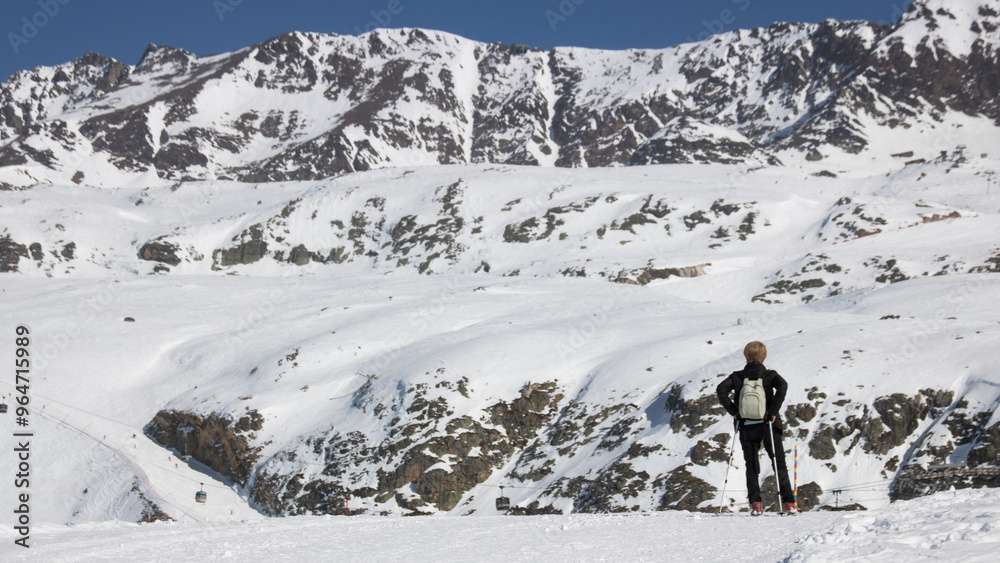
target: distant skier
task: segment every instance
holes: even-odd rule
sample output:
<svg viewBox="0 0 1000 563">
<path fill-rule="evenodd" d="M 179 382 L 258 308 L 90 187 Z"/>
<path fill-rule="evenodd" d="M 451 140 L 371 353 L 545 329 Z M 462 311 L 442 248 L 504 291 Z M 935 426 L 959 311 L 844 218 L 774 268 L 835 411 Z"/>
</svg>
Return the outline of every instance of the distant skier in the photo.
<svg viewBox="0 0 1000 563">
<path fill-rule="evenodd" d="M 781 441 L 783 429 L 778 415 L 787 391 L 787 382 L 775 371 L 766 369 L 762 363 L 767 355 L 766 346 L 757 340 L 745 345 L 744 354 L 747 364 L 742 370 L 734 372 L 717 386 L 717 395 L 721 404 L 735 419 L 745 460 L 748 497 L 751 507 L 751 514 L 758 515 L 763 512 L 759 481 L 760 468 L 759 451 L 762 444 L 771 459 L 776 461 L 780 496 L 785 512 L 795 512 L 794 494 L 790 485 L 783 447 Z M 772 438 L 777 455 L 772 452 Z M 772 436 L 767 435 L 770 426 Z"/>
</svg>

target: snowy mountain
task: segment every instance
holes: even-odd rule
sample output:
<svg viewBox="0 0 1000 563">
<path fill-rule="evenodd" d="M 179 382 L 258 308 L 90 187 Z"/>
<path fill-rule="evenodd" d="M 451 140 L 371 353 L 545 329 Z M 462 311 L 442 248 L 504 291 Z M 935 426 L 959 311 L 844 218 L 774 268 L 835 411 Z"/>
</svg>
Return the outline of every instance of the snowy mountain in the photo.
<svg viewBox="0 0 1000 563">
<path fill-rule="evenodd" d="M 694 162 L 800 164 L 805 160 L 825 163 L 831 172 L 858 156 L 867 160 L 930 159 L 965 144 L 974 130 L 994 131 L 1000 115 L 997 99 L 1000 8 L 995 1 L 918 0 L 894 25 L 829 21 L 819 24 L 784 24 L 717 35 L 705 41 L 658 50 L 601 51 L 566 47 L 545 51 L 476 42 L 444 33 L 417 29 L 379 30 L 359 36 L 289 33 L 232 53 L 200 57 L 176 48 L 150 45 L 135 66 L 91 53 L 63 65 L 18 72 L 0 86 L 0 181 L 11 187 L 65 181 L 106 186 L 153 184 L 162 181 L 229 179 L 250 182 L 320 179 L 355 171 L 429 164 L 492 163 L 577 167 Z M 915 135 L 935 137 L 933 145 L 911 142 Z"/>
<path fill-rule="evenodd" d="M 43 522 L 121 520 L 240 520 L 291 514 L 493 514 L 501 485 L 518 514 L 719 509 L 744 509 L 740 458 L 726 473 L 733 428 L 713 393 L 723 376 L 741 367 L 745 342 L 762 339 L 770 350 L 767 364 L 791 382 L 784 412 L 790 463 L 797 447 L 801 507 L 842 504 L 874 508 L 944 488 L 1000 485 L 1000 395 L 995 352 L 1000 263 L 997 194 L 997 2 L 918 2 L 894 25 L 828 22 L 743 30 L 660 51 L 605 52 L 561 47 L 550 52 L 483 44 L 425 30 L 378 30 L 359 37 L 289 34 L 235 53 L 206 57 L 152 46 L 134 68 L 93 54 L 63 66 L 18 73 L 0 87 L 0 226 L 0 319 L 31 330 L 31 424 L 37 438 L 34 517 Z M 8 405 L 21 393 L 5 379 L 0 386 Z M 13 456 L 0 456 L 0 474 L 15 474 Z M 195 504 L 196 490 L 208 490 L 209 503 Z"/>
</svg>

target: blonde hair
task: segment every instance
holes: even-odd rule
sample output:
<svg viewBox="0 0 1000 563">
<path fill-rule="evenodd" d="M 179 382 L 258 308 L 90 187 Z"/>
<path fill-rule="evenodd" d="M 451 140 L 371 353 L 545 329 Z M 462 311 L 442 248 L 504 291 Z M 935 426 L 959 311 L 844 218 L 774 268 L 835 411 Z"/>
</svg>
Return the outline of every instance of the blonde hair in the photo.
<svg viewBox="0 0 1000 563">
<path fill-rule="evenodd" d="M 744 353 L 747 363 L 756 362 L 764 363 L 763 362 L 767 355 L 767 350 L 764 344 L 759 341 L 752 341 L 745 346 Z"/>
</svg>

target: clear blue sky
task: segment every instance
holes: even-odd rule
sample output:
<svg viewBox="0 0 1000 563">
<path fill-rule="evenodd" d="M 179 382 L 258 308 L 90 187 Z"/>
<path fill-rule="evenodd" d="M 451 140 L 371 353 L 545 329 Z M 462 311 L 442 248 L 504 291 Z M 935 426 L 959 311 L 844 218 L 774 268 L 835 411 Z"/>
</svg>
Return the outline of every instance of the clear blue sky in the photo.
<svg viewBox="0 0 1000 563">
<path fill-rule="evenodd" d="M 20 69 L 68 62 L 91 50 L 135 65 L 148 43 L 181 47 L 201 56 L 235 50 L 291 30 L 351 34 L 377 27 L 419 27 L 442 30 L 485 42 L 522 43 L 546 49 L 556 46 L 577 46 L 613 49 L 638 48 L 661 48 L 705 37 L 713 32 L 762 26 L 781 21 L 816 22 L 828 19 L 894 22 L 912 0 L 706 0 L 684 1 L 662 0 L 304 0 L 3 0 L 0 6 L 0 29 L 4 38 L 0 50 L 0 81 Z"/>
</svg>

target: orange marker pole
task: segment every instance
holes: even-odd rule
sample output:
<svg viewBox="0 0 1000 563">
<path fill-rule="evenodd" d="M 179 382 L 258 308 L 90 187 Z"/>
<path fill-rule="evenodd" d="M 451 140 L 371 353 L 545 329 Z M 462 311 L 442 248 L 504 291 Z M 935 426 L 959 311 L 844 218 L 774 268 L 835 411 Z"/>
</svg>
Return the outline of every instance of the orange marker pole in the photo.
<svg viewBox="0 0 1000 563">
<path fill-rule="evenodd" d="M 794 480 L 793 499 L 796 512 L 798 511 L 797 502 L 797 468 L 798 462 L 797 443 L 794 448 Z"/>
</svg>

